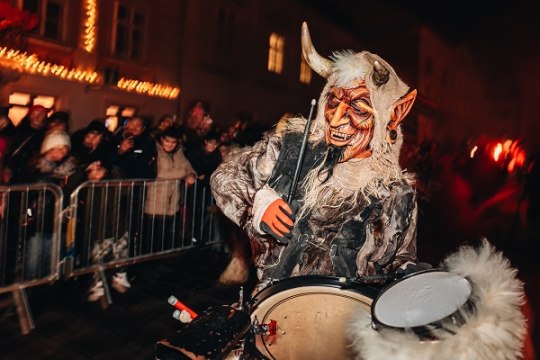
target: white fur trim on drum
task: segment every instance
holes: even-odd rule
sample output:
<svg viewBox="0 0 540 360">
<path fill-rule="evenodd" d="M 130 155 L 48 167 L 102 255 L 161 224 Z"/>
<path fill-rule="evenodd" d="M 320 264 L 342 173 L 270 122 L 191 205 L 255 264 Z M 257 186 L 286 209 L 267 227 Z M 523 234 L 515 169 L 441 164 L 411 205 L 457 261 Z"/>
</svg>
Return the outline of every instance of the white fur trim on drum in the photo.
<svg viewBox="0 0 540 360">
<path fill-rule="evenodd" d="M 256 231 L 260 234 L 265 234 L 260 228 L 260 223 L 263 216 L 269 206 L 276 200 L 281 198 L 274 189 L 270 188 L 267 184 L 264 187 L 257 191 L 254 198 L 253 209 L 253 225 Z"/>
<path fill-rule="evenodd" d="M 415 333 L 409 330 L 402 330 L 383 327 L 376 330 L 372 328 L 371 318 L 365 314 L 355 316 L 347 334 L 351 349 L 355 354 L 355 359 L 369 360 L 450 359 L 493 360 L 511 360 L 520 358 L 526 331 L 526 321 L 521 309 L 524 299 L 523 283 L 516 278 L 517 271 L 510 266 L 510 262 L 485 240 L 477 250 L 469 246 L 465 246 L 445 260 L 444 267 L 451 272 L 468 279 L 472 287 L 470 302 L 472 306 L 461 309 L 458 314 L 464 319 L 462 324 L 455 325 L 450 322 L 443 325 L 449 331 L 437 333 L 437 339 L 432 341 L 421 341 Z"/>
</svg>

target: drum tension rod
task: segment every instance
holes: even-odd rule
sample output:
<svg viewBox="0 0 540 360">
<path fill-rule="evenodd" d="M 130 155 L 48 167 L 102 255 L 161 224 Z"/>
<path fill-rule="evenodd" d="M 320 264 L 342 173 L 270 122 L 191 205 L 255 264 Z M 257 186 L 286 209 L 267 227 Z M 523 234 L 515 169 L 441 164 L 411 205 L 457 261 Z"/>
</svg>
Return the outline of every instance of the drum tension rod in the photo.
<svg viewBox="0 0 540 360">
<path fill-rule="evenodd" d="M 259 324 L 258 320 L 256 318 L 253 324 L 253 329 L 255 334 L 263 334 L 267 335 L 272 336 L 276 335 L 277 331 L 277 321 L 273 320 L 272 320 L 267 324 Z"/>
</svg>

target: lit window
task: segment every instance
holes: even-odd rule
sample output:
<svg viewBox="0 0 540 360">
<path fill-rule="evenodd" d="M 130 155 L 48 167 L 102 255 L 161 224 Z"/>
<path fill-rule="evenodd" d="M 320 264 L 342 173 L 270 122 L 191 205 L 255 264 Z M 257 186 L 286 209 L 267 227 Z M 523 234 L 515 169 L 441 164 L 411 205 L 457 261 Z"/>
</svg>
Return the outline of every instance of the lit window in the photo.
<svg viewBox="0 0 540 360">
<path fill-rule="evenodd" d="M 31 99 L 31 95 L 27 93 L 15 92 L 14 92 L 10 94 L 9 99 L 9 104 L 12 105 L 21 105 L 25 106 L 29 104 Z"/>
<path fill-rule="evenodd" d="M 123 117 L 131 117 L 135 115 L 136 111 L 136 109 L 132 107 L 126 107 L 122 110 L 121 115 Z"/>
<path fill-rule="evenodd" d="M 121 4 L 117 4 L 115 22 L 115 33 L 113 47 L 113 53 L 118 56 L 131 59 L 141 59 L 143 50 L 146 21 L 146 16 L 142 11 Z"/>
<path fill-rule="evenodd" d="M 301 54 L 300 71 L 299 81 L 305 84 L 309 84 L 311 83 L 312 75 L 312 71 L 310 67 L 307 63 L 302 55 Z"/>
<path fill-rule="evenodd" d="M 275 33 L 270 34 L 269 43 L 268 68 L 269 71 L 277 74 L 281 74 L 283 68 L 284 48 L 284 41 L 285 43 L 284 37 Z"/>
<path fill-rule="evenodd" d="M 38 25 L 34 28 L 33 32 L 37 35 L 41 37 L 53 40 L 60 41 L 64 40 L 65 34 L 63 24 L 65 23 L 66 11 L 66 0 L 22 0 L 22 8 L 25 10 L 35 14 L 38 16 Z"/>
<path fill-rule="evenodd" d="M 108 106 L 105 111 L 106 118 L 105 125 L 109 131 L 114 132 L 118 127 L 124 125 L 120 123 L 120 119 L 128 118 L 136 115 L 137 109 L 133 107 L 113 104 Z"/>
<path fill-rule="evenodd" d="M 49 109 L 53 108 L 55 103 L 55 98 L 50 96 L 39 95 L 34 98 L 33 103 L 35 105 L 41 105 Z"/>
<path fill-rule="evenodd" d="M 34 94 L 19 92 L 14 92 L 9 95 L 9 103 L 10 107 L 8 116 L 16 127 L 27 113 L 30 107 L 34 105 L 41 105 L 49 110 L 49 114 L 54 110 L 56 102 L 55 98 L 51 96 Z"/>
</svg>

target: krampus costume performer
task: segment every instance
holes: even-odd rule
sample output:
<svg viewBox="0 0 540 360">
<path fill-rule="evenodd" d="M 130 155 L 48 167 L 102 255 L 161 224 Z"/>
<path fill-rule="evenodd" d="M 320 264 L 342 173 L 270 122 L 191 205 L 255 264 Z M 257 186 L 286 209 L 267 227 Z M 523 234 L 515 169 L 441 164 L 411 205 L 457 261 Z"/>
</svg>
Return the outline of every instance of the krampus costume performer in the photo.
<svg viewBox="0 0 540 360">
<path fill-rule="evenodd" d="M 302 118 L 282 119 L 275 131 L 236 159 L 222 164 L 212 176 L 211 183 L 216 202 L 226 216 L 239 225 L 248 233 L 259 278 L 262 282 L 299 275 L 330 275 L 352 277 L 392 271 L 401 265 L 416 258 L 416 218 L 417 210 L 412 178 L 400 168 L 398 161 L 402 140 L 399 124 L 408 113 L 415 99 L 416 91 L 408 92 L 408 86 L 400 80 L 390 65 L 378 56 L 368 52 L 354 53 L 350 52 L 336 53 L 333 62 L 319 56 L 313 47 L 305 24 L 302 33 L 304 56 L 314 71 L 329 79 L 319 99 L 317 116 L 314 120 L 299 177 L 299 184 L 290 203 L 284 201 L 291 188 L 306 120 Z"/>
<path fill-rule="evenodd" d="M 274 281 L 314 278 L 327 276 L 346 281 L 353 278 L 367 279 L 375 275 L 396 274 L 408 264 L 416 262 L 416 230 L 417 206 L 413 178 L 399 167 L 399 157 L 402 141 L 399 125 L 410 110 L 416 96 L 383 59 L 369 52 L 350 52 L 334 53 L 333 62 L 320 56 L 313 48 L 306 24 L 302 26 L 302 44 L 304 57 L 313 69 L 328 80 L 319 99 L 317 115 L 311 125 L 303 118 L 283 118 L 273 131 L 249 150 L 220 165 L 210 179 L 216 202 L 224 214 L 246 231 L 250 239 L 254 262 L 258 272 L 260 294 L 273 287 Z M 514 359 L 518 353 L 524 322 L 519 310 L 522 289 L 513 272 L 502 263 L 499 275 L 506 277 L 493 293 L 483 293 L 485 286 L 495 279 L 480 279 L 481 275 L 494 275 L 489 269 L 497 260 L 480 262 L 477 256 L 463 253 L 455 268 L 465 282 L 471 281 L 473 292 L 471 305 L 480 314 L 475 325 L 476 330 L 454 339 L 464 339 L 472 334 L 470 341 L 485 341 L 482 354 L 471 350 L 462 357 L 451 351 L 460 350 L 455 342 L 448 342 L 452 356 L 442 358 L 485 359 Z M 415 347 L 423 341 L 407 331 L 374 330 L 370 325 L 370 317 L 353 311 L 345 325 L 347 330 L 329 332 L 329 344 L 340 343 L 345 352 L 328 356 L 318 343 L 309 347 L 321 349 L 283 358 L 331 358 L 354 357 L 358 359 L 436 358 L 447 341 L 444 337 L 435 342 L 439 351 L 424 352 L 431 346 Z M 239 322 L 228 320 L 248 315 L 228 308 L 210 309 L 174 338 L 157 346 L 162 360 L 175 351 L 188 358 L 219 358 L 247 330 L 233 327 Z M 312 319 L 299 323 L 298 327 L 313 328 L 318 336 L 336 321 L 330 312 L 315 305 L 314 301 L 291 313 L 291 318 L 303 314 L 308 307 L 315 307 L 314 318 L 320 314 L 331 323 L 311 323 Z M 287 315 L 276 319 L 280 338 L 276 343 L 291 340 L 281 325 L 287 324 Z M 242 359 L 261 358 L 247 346 L 254 344 L 247 335 Z M 461 269 L 481 264 L 487 268 L 464 280 L 472 272 Z M 494 331 L 483 337 L 482 323 L 492 327 L 501 326 L 500 332 Z M 491 296 L 497 297 L 497 306 L 491 310 L 482 308 L 488 301 Z M 513 332 L 512 340 L 498 341 L 496 337 L 506 337 Z M 410 347 L 400 358 L 400 346 Z M 460 329 L 454 326 L 449 333 L 459 333 Z M 230 322 L 231 326 L 221 326 L 221 320 Z M 303 333 L 295 326 L 291 333 Z M 204 328 L 215 326 L 207 335 Z M 384 356 L 378 356 L 378 349 L 384 350 Z M 305 343 L 307 338 L 298 338 L 298 342 Z M 256 317 L 252 329 L 259 325 Z M 210 338 L 225 342 L 210 342 Z M 489 357 L 493 353 L 504 356 Z M 299 156 L 304 161 L 298 166 Z M 314 340 L 324 344 L 325 339 Z M 310 133 L 303 134 L 306 127 Z M 485 345 L 494 341 L 494 346 Z"/>
</svg>

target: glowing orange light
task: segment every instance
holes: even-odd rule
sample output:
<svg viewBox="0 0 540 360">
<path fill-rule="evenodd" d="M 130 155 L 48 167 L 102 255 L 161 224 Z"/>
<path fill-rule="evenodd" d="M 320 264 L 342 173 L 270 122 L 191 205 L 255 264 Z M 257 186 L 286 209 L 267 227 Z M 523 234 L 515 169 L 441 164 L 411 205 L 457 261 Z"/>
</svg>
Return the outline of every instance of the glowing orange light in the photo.
<svg viewBox="0 0 540 360">
<path fill-rule="evenodd" d="M 92 84 L 100 83 L 101 79 L 98 73 L 92 70 L 85 70 L 77 68 L 70 68 L 63 65 L 48 62 L 40 60 L 36 54 L 30 54 L 5 47 L 0 47 L 0 60 L 5 60 L 10 66 L 15 67 L 21 72 L 46 76 L 53 76 L 62 79 Z M 122 90 L 130 92 L 132 91 L 149 96 L 160 97 L 168 99 L 175 99 L 180 95 L 180 88 L 167 85 L 131 79 L 121 78 L 116 85 Z"/>
<path fill-rule="evenodd" d="M 129 92 L 133 91 L 142 94 L 146 94 L 152 96 L 161 97 L 171 99 L 176 99 L 180 93 L 180 89 L 176 87 L 148 82 L 131 79 L 121 78 L 117 84 L 118 87 Z"/>
<path fill-rule="evenodd" d="M 471 149 L 470 154 L 470 158 L 474 158 L 475 154 L 478 149 L 478 146 L 476 145 Z"/>
<path fill-rule="evenodd" d="M 501 143 L 497 143 L 493 151 L 493 159 L 497 162 L 498 162 L 501 154 L 503 150 L 503 147 Z"/>
<path fill-rule="evenodd" d="M 94 71 L 85 70 L 73 68 L 69 68 L 63 65 L 55 64 L 40 60 L 36 54 L 27 54 L 27 53 L 5 47 L 0 47 L 0 59 L 6 60 L 15 66 L 19 67 L 19 70 L 30 74 L 36 74 L 46 76 L 54 76 L 62 79 L 73 80 L 88 83 L 97 83 L 99 79 L 98 73 Z"/>
<path fill-rule="evenodd" d="M 90 53 L 94 50 L 96 41 L 96 36 L 97 4 L 97 0 L 85 0 L 85 14 L 86 18 L 84 22 L 84 31 L 83 35 L 84 45 L 84 50 Z"/>
</svg>

